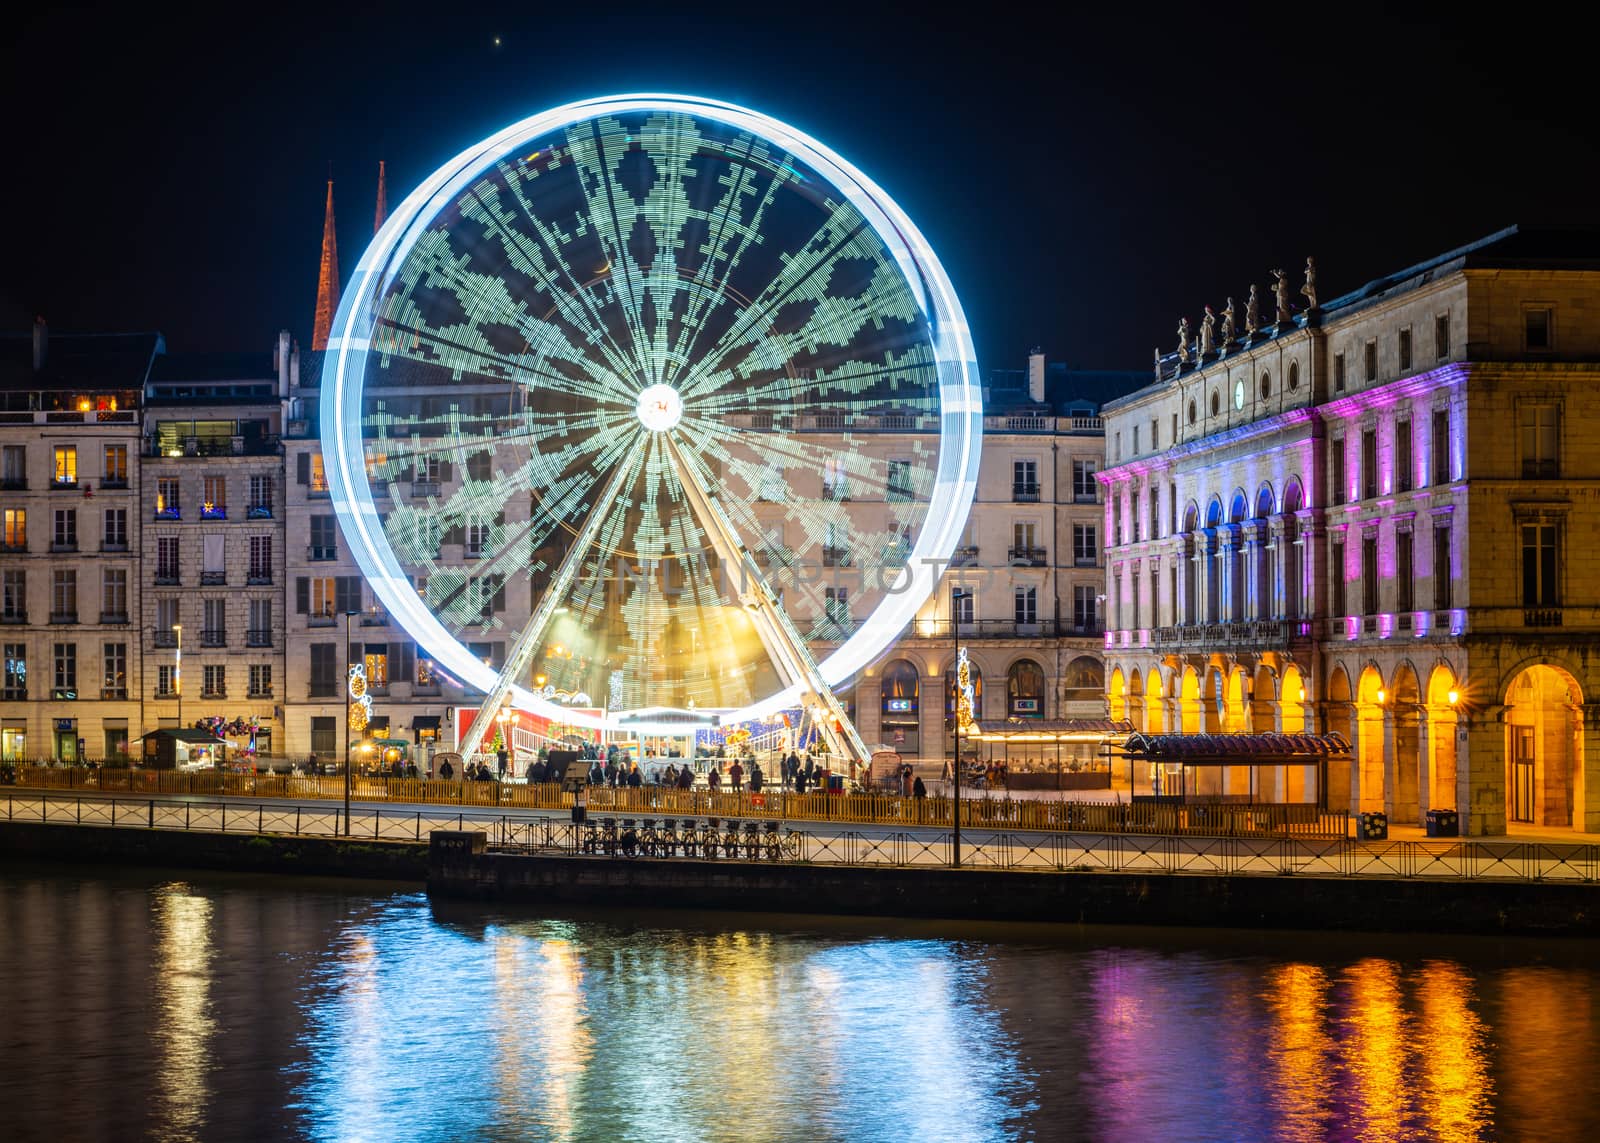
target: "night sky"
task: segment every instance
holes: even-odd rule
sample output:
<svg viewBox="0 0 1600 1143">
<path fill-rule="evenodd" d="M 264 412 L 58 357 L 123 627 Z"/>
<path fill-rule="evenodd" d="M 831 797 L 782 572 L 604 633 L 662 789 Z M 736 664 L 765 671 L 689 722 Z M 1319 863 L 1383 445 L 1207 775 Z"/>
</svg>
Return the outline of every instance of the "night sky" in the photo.
<svg viewBox="0 0 1600 1143">
<path fill-rule="evenodd" d="M 1178 318 L 1270 282 L 1271 267 L 1298 270 L 1314 254 L 1324 298 L 1512 223 L 1600 222 L 1600 137 L 1589 40 L 1510 6 L 1492 25 L 1468 27 L 1459 12 L 1440 26 L 1349 6 L 1192 6 L 1182 16 L 1119 6 L 1133 15 L 1031 14 L 1047 5 L 880 5 L 516 4 L 502 17 L 485 5 L 249 6 L 166 12 L 134 5 L 108 11 L 36 4 L 8 24 L 4 84 L 11 138 L 4 186 L 11 237 L 0 281 L 0 329 L 23 330 L 41 313 L 56 331 L 160 329 L 172 350 L 266 350 L 280 326 L 310 342 L 326 171 L 333 162 L 342 268 L 348 276 L 370 236 L 378 159 L 387 160 L 391 204 L 446 159 L 507 123 L 564 101 L 620 91 L 684 91 L 746 104 L 805 129 L 871 174 L 923 228 L 957 284 L 985 367 L 1017 367 L 1032 344 L 1080 368 L 1147 368 L 1153 347 L 1173 348 Z"/>
</svg>

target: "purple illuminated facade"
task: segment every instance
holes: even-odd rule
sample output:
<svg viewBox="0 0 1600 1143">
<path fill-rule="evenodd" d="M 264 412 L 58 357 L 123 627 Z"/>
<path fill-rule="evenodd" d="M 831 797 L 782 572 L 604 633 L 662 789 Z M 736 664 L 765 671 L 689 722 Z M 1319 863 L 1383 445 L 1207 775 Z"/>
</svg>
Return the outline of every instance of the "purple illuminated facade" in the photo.
<svg viewBox="0 0 1600 1143">
<path fill-rule="evenodd" d="M 1511 229 L 1377 281 L 1206 353 L 1162 359 L 1160 380 L 1106 407 L 1106 674 L 1110 714 L 1150 730 L 1190 733 L 1341 732 L 1353 743 L 1351 760 L 1331 764 L 1324 782 L 1312 768 L 1215 768 L 1185 775 L 1186 794 L 1244 796 L 1387 814 L 1393 823 L 1420 824 L 1430 809 L 1456 811 L 1464 833 L 1505 834 L 1509 825 L 1600 831 L 1600 619 L 1600 591 L 1586 559 L 1600 532 L 1600 233 Z M 1174 774 L 1136 774 L 1136 792 L 1176 793 Z"/>
</svg>

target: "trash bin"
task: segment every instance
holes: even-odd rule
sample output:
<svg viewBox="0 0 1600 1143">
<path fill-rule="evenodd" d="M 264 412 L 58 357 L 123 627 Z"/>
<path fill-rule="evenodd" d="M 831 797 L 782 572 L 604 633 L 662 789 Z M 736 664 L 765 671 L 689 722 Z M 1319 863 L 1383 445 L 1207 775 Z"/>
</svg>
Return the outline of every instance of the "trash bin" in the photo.
<svg viewBox="0 0 1600 1143">
<path fill-rule="evenodd" d="M 1359 824 L 1360 840 L 1366 841 L 1379 840 L 1386 840 L 1388 835 L 1387 813 L 1377 812 L 1359 814 Z"/>
<path fill-rule="evenodd" d="M 1432 809 L 1427 811 L 1425 819 L 1426 837 L 1459 837 L 1459 819 L 1456 811 Z"/>
</svg>

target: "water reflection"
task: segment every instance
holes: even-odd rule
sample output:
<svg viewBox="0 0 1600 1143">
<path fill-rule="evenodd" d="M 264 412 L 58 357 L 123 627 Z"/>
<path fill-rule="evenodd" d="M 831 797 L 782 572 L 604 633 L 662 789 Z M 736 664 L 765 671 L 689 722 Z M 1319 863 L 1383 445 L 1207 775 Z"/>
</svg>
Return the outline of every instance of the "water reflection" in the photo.
<svg viewBox="0 0 1600 1143">
<path fill-rule="evenodd" d="M 256 882 L 176 882 L 0 876 L 0 930 L 14 951 L 0 982 L 0 1105 L 17 1125 L 6 1137 L 96 1138 L 121 1133 L 161 1138 L 381 1140 L 660 1138 L 940 1140 L 1034 1139 L 1591 1139 L 1600 1133 L 1600 1100 L 1588 1080 L 1600 1052 L 1599 969 L 1586 945 L 1454 943 L 1461 957 L 1440 957 L 1440 941 L 1282 937 L 1270 948 L 1244 934 L 988 930 L 859 922 L 684 915 L 551 917 L 432 910 L 422 896 Z"/>
<path fill-rule="evenodd" d="M 214 941 L 211 901 L 192 892 L 184 882 L 159 887 L 152 896 L 153 926 L 157 935 L 154 983 L 158 1004 L 154 1033 L 157 1080 L 153 1090 L 160 1105 L 164 1137 L 179 1140 L 198 1140 L 207 1104 L 211 1040 L 215 1030 L 209 999 Z"/>
</svg>

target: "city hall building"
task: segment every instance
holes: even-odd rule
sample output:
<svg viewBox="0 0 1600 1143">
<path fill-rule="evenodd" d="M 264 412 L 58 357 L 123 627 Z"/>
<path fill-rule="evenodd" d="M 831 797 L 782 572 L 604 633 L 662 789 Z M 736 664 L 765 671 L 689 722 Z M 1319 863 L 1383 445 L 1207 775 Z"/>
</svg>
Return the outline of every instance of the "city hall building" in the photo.
<svg viewBox="0 0 1600 1143">
<path fill-rule="evenodd" d="M 1197 342 L 1158 359 L 1155 383 L 1105 406 L 1106 664 L 1109 712 L 1147 730 L 1189 733 L 1340 732 L 1353 746 L 1349 760 L 1332 762 L 1322 791 L 1311 768 L 1206 768 L 1199 793 L 1325 803 L 1415 824 L 1431 809 L 1457 810 L 1466 834 L 1505 834 L 1508 822 L 1600 832 L 1599 581 L 1587 564 L 1600 533 L 1600 233 L 1512 228 L 1320 303 L 1309 263 L 1306 285 L 1280 283 L 1266 313 L 1223 311 L 1220 337 L 1209 307 Z"/>
</svg>

